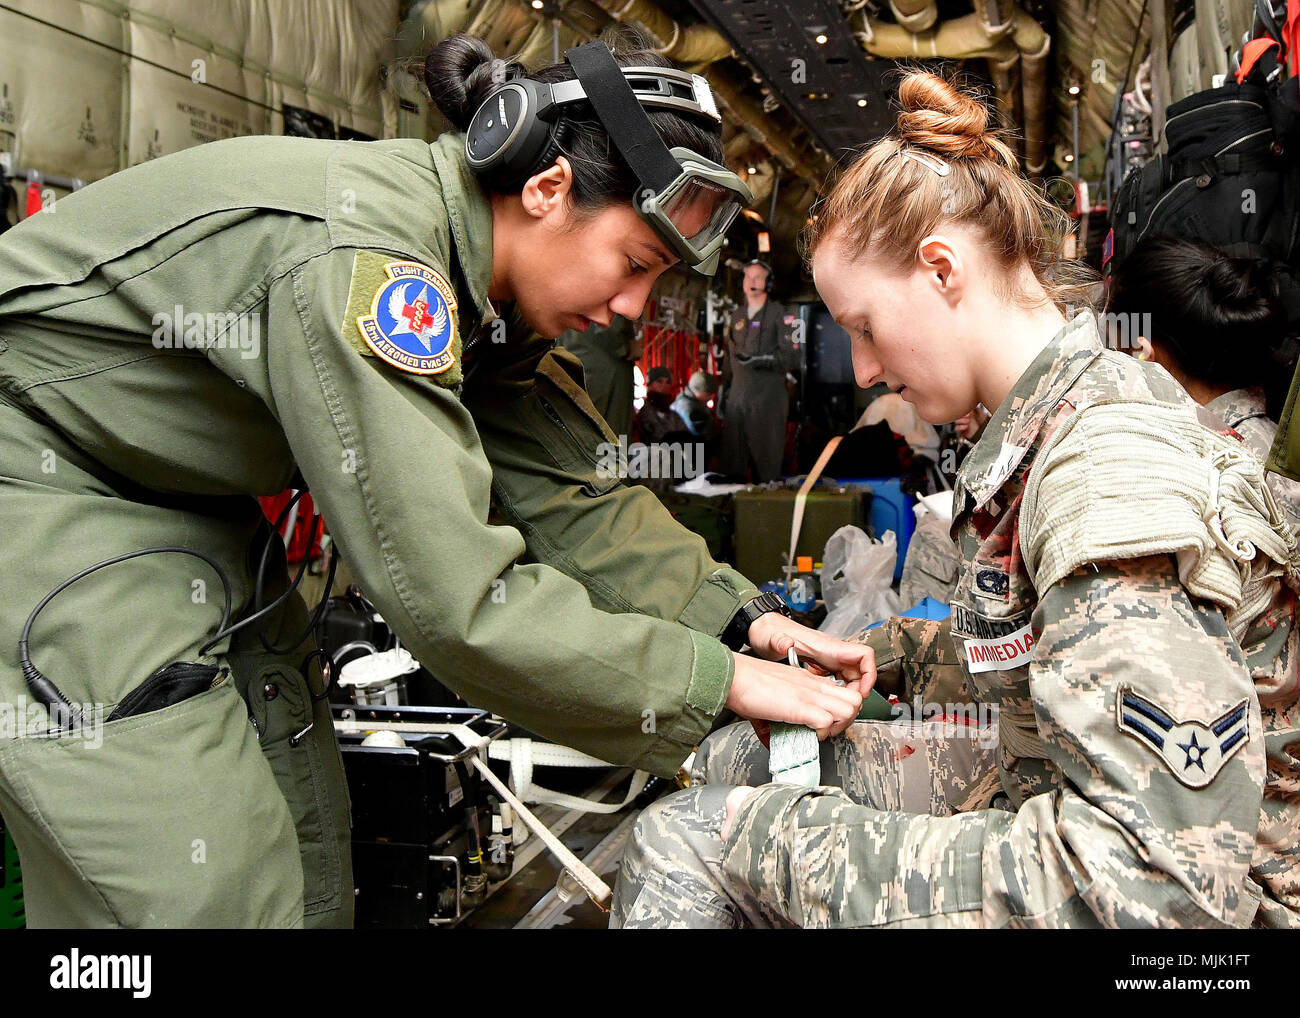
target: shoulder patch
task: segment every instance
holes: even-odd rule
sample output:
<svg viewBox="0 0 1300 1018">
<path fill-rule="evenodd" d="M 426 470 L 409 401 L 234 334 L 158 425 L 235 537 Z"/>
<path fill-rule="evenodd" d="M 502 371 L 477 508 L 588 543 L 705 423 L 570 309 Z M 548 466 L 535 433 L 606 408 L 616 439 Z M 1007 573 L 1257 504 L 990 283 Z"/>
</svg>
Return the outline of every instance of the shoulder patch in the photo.
<svg viewBox="0 0 1300 1018">
<path fill-rule="evenodd" d="M 419 262 L 398 259 L 370 251 L 356 252 L 342 329 L 359 353 L 379 359 L 403 371 L 431 377 L 440 384 L 453 387 L 463 381 L 460 363 L 461 344 L 456 319 L 457 299 L 453 288 L 442 273 Z"/>
<path fill-rule="evenodd" d="M 1212 721 L 1180 720 L 1148 698 L 1127 687 L 1120 687 L 1117 694 L 1116 721 L 1119 730 L 1140 742 L 1160 758 L 1179 781 L 1192 788 L 1204 788 L 1215 778 L 1226 762 L 1248 742 L 1249 716 L 1248 702 L 1244 699 Z"/>
</svg>

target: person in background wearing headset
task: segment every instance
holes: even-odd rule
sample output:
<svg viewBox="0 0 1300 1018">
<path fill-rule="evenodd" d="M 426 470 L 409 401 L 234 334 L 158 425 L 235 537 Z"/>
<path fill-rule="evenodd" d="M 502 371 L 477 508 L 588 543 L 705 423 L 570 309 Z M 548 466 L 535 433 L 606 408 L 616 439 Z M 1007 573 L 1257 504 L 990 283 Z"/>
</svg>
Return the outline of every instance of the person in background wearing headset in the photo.
<svg viewBox="0 0 1300 1018">
<path fill-rule="evenodd" d="M 790 339 L 784 305 L 769 298 L 773 284 L 771 267 L 760 259 L 748 263 L 744 272 L 745 309 L 733 313 L 726 332 L 727 355 L 723 367 L 724 405 L 724 429 L 722 439 L 722 473 L 743 480 L 752 469 L 752 480 L 761 483 L 780 477 L 785 446 L 788 403 L 785 375 L 797 368 L 798 354 Z"/>
<path fill-rule="evenodd" d="M 583 390 L 580 364 L 543 337 L 639 314 L 657 277 L 680 260 L 710 274 L 729 223 L 752 195 L 721 163 L 720 121 L 708 85 L 644 49 L 589 43 L 531 76 L 472 37 L 452 36 L 429 53 L 424 71 L 432 97 L 456 129 L 431 143 L 406 138 L 364 143 L 257 136 L 215 142 L 125 170 L 60 201 L 57 214 L 28 218 L 0 241 L 0 561 L 5 577 L 0 694 L 26 706 L 43 738 L 0 732 L 0 806 L 22 858 L 29 926 L 351 926 L 353 914 L 348 796 L 308 613 L 286 574 L 280 546 L 252 496 L 308 486 L 358 582 L 411 653 L 465 699 L 565 745 L 666 776 L 674 773 L 722 711 L 809 724 L 826 736 L 850 723 L 874 674 L 870 652 L 798 627 L 673 520 L 653 496 L 601 471 L 595 447 L 613 438 Z M 794 650 L 848 681 L 847 689 L 792 667 L 735 653 L 747 642 L 766 659 Z M 492 505 L 509 525 L 488 525 Z"/>
</svg>

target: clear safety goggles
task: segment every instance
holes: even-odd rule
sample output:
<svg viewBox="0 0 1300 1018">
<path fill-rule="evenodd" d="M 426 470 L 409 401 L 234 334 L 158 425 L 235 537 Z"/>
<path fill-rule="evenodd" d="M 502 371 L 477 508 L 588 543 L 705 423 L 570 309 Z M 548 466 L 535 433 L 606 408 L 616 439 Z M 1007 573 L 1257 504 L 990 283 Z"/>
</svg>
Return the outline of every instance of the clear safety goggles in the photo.
<svg viewBox="0 0 1300 1018">
<path fill-rule="evenodd" d="M 668 149 L 651 124 L 645 108 L 659 107 L 701 115 L 719 123 L 721 118 L 705 78 L 676 68 L 619 66 L 604 43 L 597 41 L 566 51 L 566 58 L 578 77 L 567 89 L 558 84 L 552 91 L 561 103 L 580 89 L 641 184 L 633 205 L 637 212 L 686 263 L 707 276 L 715 273 L 726 231 L 742 208 L 753 202 L 753 194 L 738 174 L 683 146 Z"/>
<path fill-rule="evenodd" d="M 636 204 L 636 211 L 685 262 L 703 274 L 712 275 L 716 270 L 727 230 L 741 210 L 753 201 L 753 194 L 739 175 L 686 148 L 674 147 L 669 151 L 681 167 L 681 172 L 667 187 L 658 192 L 645 193 Z"/>
</svg>

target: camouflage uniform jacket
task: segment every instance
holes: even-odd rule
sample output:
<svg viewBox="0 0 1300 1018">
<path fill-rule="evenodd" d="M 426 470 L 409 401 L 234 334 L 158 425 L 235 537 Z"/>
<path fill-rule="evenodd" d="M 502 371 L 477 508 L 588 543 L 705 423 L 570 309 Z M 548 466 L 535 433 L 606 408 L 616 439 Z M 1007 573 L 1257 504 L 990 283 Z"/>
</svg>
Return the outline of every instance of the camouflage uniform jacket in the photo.
<svg viewBox="0 0 1300 1018">
<path fill-rule="evenodd" d="M 1240 435 L 1244 443 L 1261 463 L 1265 463 L 1279 425 L 1267 415 L 1265 392 L 1261 387 L 1232 390 L 1207 403 L 1205 408 L 1215 414 Z M 1267 481 L 1293 528 L 1300 532 L 1300 483 L 1275 472 L 1267 472 Z"/>
<path fill-rule="evenodd" d="M 946 651 L 958 650 L 972 694 L 998 707 L 1000 767 L 983 807 L 947 817 L 880 812 L 854 803 L 838 789 L 765 785 L 738 810 L 721 863 L 729 878 L 769 897 L 788 919 L 802 926 L 894 925 L 1183 927 L 1300 926 L 1300 719 L 1294 610 L 1294 542 L 1257 466 L 1162 369 L 1102 349 L 1090 315 L 1069 322 L 1022 375 L 962 467 L 955 490 L 953 531 L 963 554 Z M 891 621 L 890 644 L 932 649 L 945 643 L 932 621 L 913 639 Z M 945 685 L 942 663 L 910 676 L 908 691 Z M 883 668 L 899 667 L 898 654 L 885 654 Z"/>
</svg>

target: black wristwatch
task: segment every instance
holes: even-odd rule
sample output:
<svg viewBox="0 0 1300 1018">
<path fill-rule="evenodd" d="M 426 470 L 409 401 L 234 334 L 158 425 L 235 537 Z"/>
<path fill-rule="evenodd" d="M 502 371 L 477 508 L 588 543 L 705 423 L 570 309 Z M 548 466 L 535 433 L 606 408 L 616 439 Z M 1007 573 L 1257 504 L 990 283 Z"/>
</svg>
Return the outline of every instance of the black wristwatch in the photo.
<svg viewBox="0 0 1300 1018">
<path fill-rule="evenodd" d="M 726 645 L 732 649 L 738 651 L 747 644 L 749 630 L 753 622 L 766 613 L 777 611 L 789 618 L 791 613 L 784 600 L 775 593 L 768 592 L 761 594 L 741 606 L 719 638 Z"/>
</svg>

